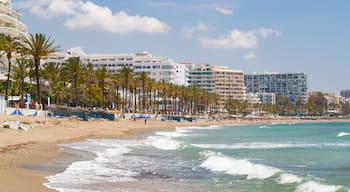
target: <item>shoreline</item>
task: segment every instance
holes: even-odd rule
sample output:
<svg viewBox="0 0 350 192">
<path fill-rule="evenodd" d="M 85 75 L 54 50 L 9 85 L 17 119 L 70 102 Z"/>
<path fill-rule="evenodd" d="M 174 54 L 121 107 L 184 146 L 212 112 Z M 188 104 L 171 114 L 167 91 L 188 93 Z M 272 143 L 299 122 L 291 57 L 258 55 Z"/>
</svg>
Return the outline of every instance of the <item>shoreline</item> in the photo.
<svg viewBox="0 0 350 192">
<path fill-rule="evenodd" d="M 35 128 L 30 131 L 18 131 L 6 129 L 0 129 L 0 176 L 1 178 L 0 183 L 1 187 L 0 192 L 4 191 L 8 192 L 15 191 L 56 191 L 48 188 L 43 185 L 47 181 L 46 177 L 56 173 L 45 170 L 29 169 L 26 165 L 33 166 L 45 164 L 51 160 L 66 155 L 59 149 L 63 148 L 59 144 L 76 142 L 87 139 L 106 138 L 133 138 L 149 132 L 160 131 L 173 130 L 177 127 L 200 126 L 236 124 L 240 125 L 282 123 L 304 123 L 308 122 L 312 123 L 325 122 L 350 122 L 350 119 L 342 120 L 291 120 L 287 119 L 271 120 L 258 120 L 254 121 L 244 120 L 239 121 L 235 120 L 223 121 L 218 122 L 214 121 L 182 122 L 163 122 L 156 120 L 148 120 L 146 126 L 142 120 L 135 121 L 127 120 L 122 120 L 113 122 L 109 121 L 95 121 L 87 122 L 63 119 L 56 119 L 28 117 L 6 116 L 0 116 L 0 120 L 15 120 L 35 124 Z"/>
</svg>

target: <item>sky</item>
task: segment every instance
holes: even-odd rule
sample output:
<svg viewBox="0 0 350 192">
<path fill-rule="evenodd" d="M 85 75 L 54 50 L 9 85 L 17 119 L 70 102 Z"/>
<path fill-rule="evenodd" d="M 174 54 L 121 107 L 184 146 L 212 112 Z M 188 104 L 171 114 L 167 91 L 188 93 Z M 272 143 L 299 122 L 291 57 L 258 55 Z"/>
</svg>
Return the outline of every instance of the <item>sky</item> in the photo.
<svg viewBox="0 0 350 192">
<path fill-rule="evenodd" d="M 308 74 L 309 91 L 317 91 L 332 92 L 338 94 L 340 90 L 350 89 L 350 37 L 350 0 L 321 0 L 317 1 L 307 0 L 181 0 L 174 1 L 168 0 L 13 0 L 13 7 L 23 14 L 21 21 L 28 25 L 28 31 L 32 33 L 43 33 L 50 36 L 64 50 L 75 47 L 82 48 L 87 54 L 98 53 L 130 53 L 146 51 L 154 55 L 168 56 L 178 62 L 207 63 L 212 65 L 227 66 L 233 69 L 242 70 L 246 73 L 259 72 L 304 72 Z"/>
</svg>

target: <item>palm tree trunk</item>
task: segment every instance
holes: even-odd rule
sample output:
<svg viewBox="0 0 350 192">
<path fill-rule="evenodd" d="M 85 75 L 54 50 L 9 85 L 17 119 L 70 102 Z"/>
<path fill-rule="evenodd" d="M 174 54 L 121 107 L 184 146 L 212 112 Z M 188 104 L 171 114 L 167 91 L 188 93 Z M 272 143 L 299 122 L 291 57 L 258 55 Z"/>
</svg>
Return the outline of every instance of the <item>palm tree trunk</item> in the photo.
<svg viewBox="0 0 350 192">
<path fill-rule="evenodd" d="M 75 106 L 78 106 L 78 87 L 77 83 L 78 79 L 76 75 L 74 77 L 75 94 Z"/>
<path fill-rule="evenodd" d="M 101 82 L 102 92 L 102 106 L 104 109 L 105 105 L 105 96 L 104 85 L 104 81 Z"/>
<path fill-rule="evenodd" d="M 23 107 L 24 107 L 24 79 L 21 79 L 21 102 L 20 106 Z"/>
<path fill-rule="evenodd" d="M 40 83 L 39 69 L 40 63 L 40 58 L 36 58 L 34 59 L 35 61 L 35 74 L 36 78 L 37 96 L 38 104 L 41 104 L 42 99 L 41 101 Z"/>
<path fill-rule="evenodd" d="M 116 89 L 116 109 L 119 110 L 119 86 L 117 86 Z"/>
<path fill-rule="evenodd" d="M 137 109 L 137 90 L 135 87 L 134 92 L 134 113 L 136 113 Z"/>
<path fill-rule="evenodd" d="M 146 83 L 142 82 L 142 109 L 145 113 L 145 84 Z"/>
<path fill-rule="evenodd" d="M 6 85 L 5 98 L 6 102 L 8 99 L 8 92 L 10 80 L 11 66 L 11 58 L 8 57 L 8 70 L 7 81 Z"/>
</svg>

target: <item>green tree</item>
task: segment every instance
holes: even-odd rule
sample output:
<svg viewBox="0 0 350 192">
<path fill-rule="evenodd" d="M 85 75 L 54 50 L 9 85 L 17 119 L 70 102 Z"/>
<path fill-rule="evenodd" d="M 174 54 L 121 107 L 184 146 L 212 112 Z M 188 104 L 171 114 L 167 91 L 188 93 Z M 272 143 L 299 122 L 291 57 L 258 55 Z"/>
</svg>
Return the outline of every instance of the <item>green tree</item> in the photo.
<svg viewBox="0 0 350 192">
<path fill-rule="evenodd" d="M 328 105 L 327 104 L 327 100 L 321 92 L 314 94 L 310 96 L 306 105 L 306 106 L 308 113 L 308 114 L 317 115 L 323 115 L 327 110 Z"/>
<path fill-rule="evenodd" d="M 98 84 L 101 90 L 102 100 L 102 107 L 105 107 L 105 98 L 106 86 L 107 72 L 106 67 L 103 67 L 96 70 L 96 77 L 98 81 Z"/>
<path fill-rule="evenodd" d="M 13 54 L 19 47 L 19 42 L 17 38 L 14 38 L 8 35 L 2 35 L 4 36 L 0 36 L 0 50 L 3 51 L 6 56 L 8 63 L 8 71 L 6 84 L 5 97 L 6 102 L 8 99 L 8 92 L 10 81 L 11 73 L 11 69 L 12 65 L 11 61 Z"/>
<path fill-rule="evenodd" d="M 78 82 L 80 77 L 81 77 L 82 71 L 82 64 L 79 57 L 72 57 L 68 59 L 68 60 L 64 65 L 63 70 L 63 74 L 67 77 L 69 82 L 73 84 L 74 88 L 74 106 L 78 106 L 79 105 L 79 101 L 78 96 L 79 95 L 78 90 L 79 86 Z"/>
<path fill-rule="evenodd" d="M 138 74 L 137 77 L 138 81 L 141 83 L 142 99 L 142 105 L 141 107 L 142 111 L 145 111 L 146 98 L 145 93 L 146 95 L 145 91 L 145 87 L 148 82 L 148 77 L 146 73 L 147 72 L 142 72 Z"/>
<path fill-rule="evenodd" d="M 56 104 L 57 100 L 56 97 L 57 93 L 54 91 L 60 91 L 60 89 L 57 89 L 61 82 L 63 76 L 62 75 L 62 68 L 60 64 L 58 63 L 54 63 L 50 62 L 52 63 L 47 63 L 47 64 L 42 70 L 42 76 L 47 80 L 49 85 L 49 89 L 48 93 L 50 97 L 54 96 L 53 100 Z"/>
<path fill-rule="evenodd" d="M 121 80 L 123 90 L 122 107 L 122 111 L 124 112 L 126 111 L 127 97 L 127 92 L 129 89 L 130 85 L 129 85 L 131 80 L 133 79 L 134 74 L 133 69 L 129 68 L 131 67 L 123 66 L 119 71 L 119 76 Z"/>
<path fill-rule="evenodd" d="M 87 94 L 87 103 L 89 107 L 92 107 L 92 92 L 93 90 L 92 85 L 93 87 L 95 82 L 96 76 L 94 68 L 93 70 L 93 66 L 90 62 L 85 70 L 84 68 L 84 75 L 86 84 L 86 88 L 85 91 Z"/>
<path fill-rule="evenodd" d="M 36 89 L 37 93 L 38 104 L 42 104 L 41 100 L 42 101 L 40 89 L 40 79 L 39 68 L 41 64 L 41 58 L 45 57 L 54 52 L 58 51 L 59 46 L 55 46 L 53 40 L 52 42 L 51 38 L 46 36 L 46 35 L 39 33 L 36 34 L 31 34 L 27 37 L 24 39 L 23 44 L 24 48 L 28 51 L 26 52 L 33 57 L 35 69 L 36 84 L 37 90 Z"/>
<path fill-rule="evenodd" d="M 21 106 L 24 106 L 24 86 L 25 82 L 24 81 L 27 75 L 27 71 L 28 61 L 27 61 L 23 59 L 17 59 L 16 61 L 17 65 L 14 66 L 14 76 L 13 76 L 15 80 L 19 82 L 20 88 L 21 101 L 20 102 Z"/>
</svg>

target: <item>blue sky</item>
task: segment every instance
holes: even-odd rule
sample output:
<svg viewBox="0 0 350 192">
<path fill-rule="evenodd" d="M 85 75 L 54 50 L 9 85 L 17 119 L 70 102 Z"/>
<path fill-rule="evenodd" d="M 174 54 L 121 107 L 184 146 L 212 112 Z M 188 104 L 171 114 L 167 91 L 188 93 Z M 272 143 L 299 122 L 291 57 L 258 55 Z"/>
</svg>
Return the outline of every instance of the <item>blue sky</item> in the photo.
<svg viewBox="0 0 350 192">
<path fill-rule="evenodd" d="M 309 91 L 318 90 L 332 92 L 339 94 L 339 90 L 350 88 L 350 78 L 347 78 L 350 70 L 350 10 L 350 1 L 344 0 L 329 1 L 323 0 L 316 1 L 294 0 L 285 1 L 275 0 L 194 0 L 163 1 L 159 0 L 94 0 L 90 1 L 82 0 L 14 0 L 14 7 L 23 14 L 21 21 L 27 24 L 31 33 L 41 32 L 50 35 L 64 49 L 75 47 L 81 47 L 88 53 L 126 53 L 144 51 L 157 55 L 164 55 L 179 61 L 187 61 L 195 63 L 208 63 L 212 65 L 223 65 L 235 69 L 241 69 L 247 73 L 256 72 L 306 72 L 309 76 Z"/>
</svg>

